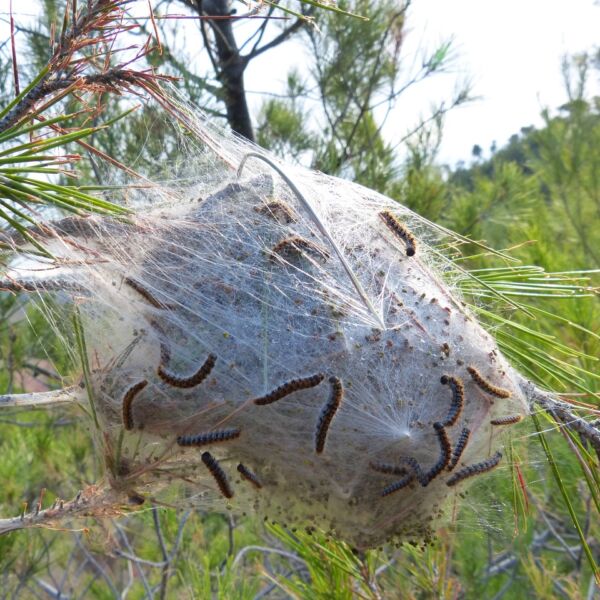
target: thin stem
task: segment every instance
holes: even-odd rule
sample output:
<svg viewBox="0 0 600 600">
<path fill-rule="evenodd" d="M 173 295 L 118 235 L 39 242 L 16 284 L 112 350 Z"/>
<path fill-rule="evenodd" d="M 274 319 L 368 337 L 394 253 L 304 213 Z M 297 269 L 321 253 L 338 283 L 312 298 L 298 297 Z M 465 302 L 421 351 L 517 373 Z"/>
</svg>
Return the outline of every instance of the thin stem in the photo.
<svg viewBox="0 0 600 600">
<path fill-rule="evenodd" d="M 93 485 L 79 492 L 73 500 L 66 502 L 58 500 L 49 508 L 42 510 L 34 510 L 29 513 L 23 513 L 17 517 L 0 519 L 0 536 L 13 531 L 35 527 L 48 527 L 59 521 L 77 516 L 89 516 L 96 512 L 100 515 L 108 508 L 114 509 L 115 505 L 126 503 L 126 498 L 120 496 L 113 490 Z"/>
<path fill-rule="evenodd" d="M 319 230 L 328 240 L 336 253 L 357 292 L 364 303 L 368 310 L 377 321 L 381 328 L 385 330 L 385 324 L 371 302 L 365 291 L 352 270 L 340 248 L 324 225 L 307 198 L 305 197 L 294 183 L 279 166 L 266 156 L 255 152 L 248 152 L 242 159 L 238 168 L 237 177 L 241 177 L 243 169 L 248 158 L 256 158 L 265 162 L 278 173 L 287 184 L 306 209 Z"/>
<path fill-rule="evenodd" d="M 4 395 L 0 396 L 0 408 L 15 407 L 31 407 L 35 406 L 60 404 L 76 402 L 82 400 L 80 386 L 72 386 L 64 389 L 42 392 Z"/>
<path fill-rule="evenodd" d="M 573 406 L 558 399 L 553 393 L 543 390 L 530 381 L 519 375 L 519 385 L 531 407 L 537 405 L 557 420 L 564 424 L 568 428 L 576 432 L 589 441 L 596 451 L 600 454 L 600 429 L 592 424 L 579 417 L 573 413 Z"/>
</svg>

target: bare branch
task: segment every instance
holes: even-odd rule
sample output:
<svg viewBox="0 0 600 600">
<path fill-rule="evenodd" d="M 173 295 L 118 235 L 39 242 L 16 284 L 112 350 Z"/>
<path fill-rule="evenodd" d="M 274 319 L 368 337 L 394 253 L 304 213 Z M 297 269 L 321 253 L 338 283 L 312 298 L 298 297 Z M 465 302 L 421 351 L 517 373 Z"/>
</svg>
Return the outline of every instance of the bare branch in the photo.
<svg viewBox="0 0 600 600">
<path fill-rule="evenodd" d="M 563 401 L 558 400 L 552 393 L 543 390 L 539 388 L 531 382 L 521 377 L 520 386 L 531 405 L 536 405 L 540 407 L 553 417 L 556 421 L 560 422 L 566 427 L 576 432 L 584 438 L 588 440 L 596 452 L 600 457 L 600 429 L 573 413 L 573 406 Z"/>
<path fill-rule="evenodd" d="M 76 402 L 81 396 L 81 389 L 77 386 L 73 386 L 68 388 L 44 392 L 15 394 L 4 395 L 0 396 L 0 408 L 13 407 L 30 407 L 35 406 L 60 404 Z"/>
</svg>

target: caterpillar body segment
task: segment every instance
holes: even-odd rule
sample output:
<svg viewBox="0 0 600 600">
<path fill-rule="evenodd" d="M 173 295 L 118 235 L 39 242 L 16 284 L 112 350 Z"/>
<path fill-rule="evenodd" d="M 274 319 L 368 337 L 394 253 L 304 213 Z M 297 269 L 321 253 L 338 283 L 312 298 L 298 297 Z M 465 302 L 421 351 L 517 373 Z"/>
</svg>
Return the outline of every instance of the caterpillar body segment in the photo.
<svg viewBox="0 0 600 600">
<path fill-rule="evenodd" d="M 161 364 L 159 365 L 157 373 L 162 380 L 172 386 L 177 388 L 181 388 L 185 389 L 194 387 L 203 382 L 210 373 L 215 365 L 217 358 L 214 354 L 210 354 L 205 361 L 196 372 L 189 376 L 185 376 L 177 375 L 168 370 Z M 161 354 L 163 353 L 162 344 L 161 346 Z"/>
<path fill-rule="evenodd" d="M 464 387 L 462 382 L 459 378 L 447 375 L 443 375 L 439 381 L 444 385 L 448 385 L 452 392 L 452 402 L 448 414 L 442 424 L 445 428 L 454 425 L 460 416 L 462 412 L 464 404 Z"/>
<path fill-rule="evenodd" d="M 468 366 L 467 370 L 473 380 L 479 388 L 490 395 L 503 399 L 511 398 L 511 391 L 496 386 L 484 378 L 474 366 Z"/>
<path fill-rule="evenodd" d="M 331 377 L 329 381 L 331 385 L 331 391 L 330 398 L 321 411 L 317 424 L 315 440 L 315 448 L 317 455 L 323 452 L 329 427 L 341 403 L 343 396 L 343 386 L 341 380 L 336 377 Z"/>
<path fill-rule="evenodd" d="M 325 377 L 321 372 L 308 377 L 293 379 L 285 383 L 263 396 L 253 399 L 254 404 L 261 406 L 271 404 L 289 395 L 294 392 L 315 387 L 321 383 Z"/>
<path fill-rule="evenodd" d="M 416 252 L 416 240 L 414 236 L 403 223 L 402 223 L 389 211 L 383 211 L 379 213 L 381 218 L 388 228 L 399 238 L 403 241 L 406 247 L 406 255 L 410 257 L 414 256 Z"/>
<path fill-rule="evenodd" d="M 233 498 L 234 494 L 226 475 L 216 458 L 215 458 L 208 452 L 204 452 L 201 456 L 202 461 L 215 480 L 223 496 L 228 499 Z"/>
<path fill-rule="evenodd" d="M 241 463 L 237 467 L 237 471 L 240 473 L 241 477 L 252 484 L 255 488 L 260 489 L 263 487 L 261 482 L 257 475 L 247 467 Z"/>
<path fill-rule="evenodd" d="M 500 462 L 503 454 L 498 450 L 491 458 L 476 464 L 468 466 L 458 471 L 446 481 L 447 486 L 451 487 L 466 479 L 478 474 L 484 473 L 489 471 L 496 467 Z"/>
<path fill-rule="evenodd" d="M 452 457 L 447 467 L 449 471 L 453 470 L 458 463 L 465 449 L 469 439 L 470 435 L 470 430 L 467 428 L 463 428 L 456 443 L 452 452 Z"/>
<path fill-rule="evenodd" d="M 142 380 L 129 388 L 124 395 L 122 402 L 122 416 L 124 429 L 129 431 L 134 429 L 134 425 L 132 411 L 133 402 L 136 396 L 147 386 L 148 382 L 147 380 Z"/>
<path fill-rule="evenodd" d="M 217 443 L 233 440 L 238 438 L 241 432 L 239 428 L 231 428 L 206 432 L 194 435 L 178 436 L 177 439 L 177 445 L 185 447 L 197 447 Z"/>
</svg>

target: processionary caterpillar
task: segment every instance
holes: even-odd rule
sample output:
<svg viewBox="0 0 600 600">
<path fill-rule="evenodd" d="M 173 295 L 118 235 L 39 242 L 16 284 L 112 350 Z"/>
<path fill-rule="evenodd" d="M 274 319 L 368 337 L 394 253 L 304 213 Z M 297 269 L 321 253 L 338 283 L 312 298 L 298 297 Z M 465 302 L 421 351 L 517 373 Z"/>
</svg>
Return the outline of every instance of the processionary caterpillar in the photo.
<svg viewBox="0 0 600 600">
<path fill-rule="evenodd" d="M 445 427 L 454 425 L 458 419 L 462 411 L 464 403 L 464 387 L 462 381 L 458 378 L 446 375 L 443 375 L 439 381 L 444 385 L 448 385 L 451 389 L 453 395 L 452 402 L 449 411 L 445 420 L 442 424 Z"/>
<path fill-rule="evenodd" d="M 411 483 L 414 479 L 414 475 L 412 473 L 407 475 L 398 481 L 385 487 L 380 495 L 383 497 L 387 496 L 405 487 Z"/>
<path fill-rule="evenodd" d="M 499 398 L 508 398 L 512 396 L 510 391 L 496 386 L 491 383 L 482 377 L 482 376 L 476 368 L 472 366 L 466 367 L 473 380 L 483 391 L 491 395 L 495 396 Z"/>
<path fill-rule="evenodd" d="M 200 368 L 195 373 L 190 376 L 178 376 L 169 371 L 161 364 L 158 368 L 158 374 L 162 380 L 174 387 L 181 388 L 190 388 L 200 384 L 211 372 L 216 362 L 217 358 L 214 354 L 209 354 L 207 358 Z"/>
<path fill-rule="evenodd" d="M 142 380 L 129 388 L 124 395 L 122 402 L 122 416 L 124 428 L 129 431 L 133 429 L 134 427 L 132 412 L 132 403 L 137 394 L 146 387 L 148 383 L 147 380 Z"/>
<path fill-rule="evenodd" d="M 416 240 L 413 234 L 389 211 L 383 211 L 378 213 L 388 228 L 403 241 L 406 247 L 406 255 L 409 257 L 414 256 L 416 252 Z"/>
<path fill-rule="evenodd" d="M 464 468 L 457 472 L 447 480 L 446 484 L 449 486 L 453 486 L 465 479 L 466 479 L 477 474 L 483 473 L 491 470 L 498 465 L 502 457 L 502 453 L 498 451 L 492 457 L 485 461 Z"/>
<path fill-rule="evenodd" d="M 400 457 L 399 461 L 405 463 L 412 470 L 414 475 L 423 487 L 427 486 L 429 482 L 427 479 L 427 475 L 422 470 L 420 465 L 417 460 L 413 457 Z"/>
<path fill-rule="evenodd" d="M 257 488 L 260 489 L 262 488 L 262 484 L 255 473 L 254 473 L 244 465 L 241 463 L 237 465 L 237 470 L 244 479 L 248 481 Z"/>
<path fill-rule="evenodd" d="M 259 405 L 267 405 L 275 402 L 296 391 L 310 388 L 319 385 L 323 380 L 325 375 L 321 373 L 320 373 L 304 378 L 293 379 L 276 388 L 266 395 L 253 399 L 254 404 Z"/>
<path fill-rule="evenodd" d="M 261 214 L 271 216 L 277 221 L 282 224 L 288 224 L 298 221 L 297 217 L 294 213 L 291 208 L 281 201 L 271 201 L 254 209 Z"/>
<path fill-rule="evenodd" d="M 324 260 L 329 259 L 329 253 L 323 248 L 314 243 L 299 236 L 291 236 L 280 241 L 271 249 L 271 260 L 275 259 L 279 255 L 288 255 L 291 253 L 302 254 L 302 251 L 308 251 Z"/>
<path fill-rule="evenodd" d="M 240 435 L 240 428 L 231 428 L 206 432 L 194 435 L 180 436 L 177 437 L 177 444 L 181 446 L 200 446 L 227 441 L 238 438 Z"/>
<path fill-rule="evenodd" d="M 165 304 L 157 299 L 146 287 L 136 280 L 130 277 L 125 277 L 124 282 L 146 299 L 150 304 L 156 308 L 161 309 L 166 309 L 170 308 L 169 305 Z"/>
<path fill-rule="evenodd" d="M 216 459 L 208 452 L 204 452 L 201 457 L 201 459 L 214 478 L 222 494 L 226 498 L 231 499 L 234 494 L 231 488 L 226 475 Z"/>
<path fill-rule="evenodd" d="M 509 416 L 501 417 L 491 420 L 489 424 L 497 426 L 505 425 L 509 425 L 519 423 L 523 419 L 522 415 L 513 415 Z"/>
<path fill-rule="evenodd" d="M 433 425 L 435 431 L 440 445 L 441 453 L 439 460 L 430 470 L 425 473 L 421 481 L 420 480 L 422 486 L 426 486 L 438 475 L 445 469 L 451 460 L 452 452 L 451 444 L 449 440 L 445 429 L 442 423 L 436 421 Z"/>
<path fill-rule="evenodd" d="M 456 465 L 460 459 L 469 439 L 470 435 L 470 430 L 467 428 L 463 428 L 456 444 L 453 451 L 451 460 L 447 467 L 449 471 L 453 470 Z"/>
<path fill-rule="evenodd" d="M 321 411 L 317 424 L 315 440 L 315 448 L 317 455 L 323 452 L 329 427 L 341 403 L 343 396 L 343 386 L 341 381 L 338 377 L 332 376 L 329 380 L 331 387 L 331 394 L 329 399 Z"/>
<path fill-rule="evenodd" d="M 393 465 L 386 463 L 375 463 L 371 462 L 370 465 L 371 468 L 376 471 L 384 474 L 401 475 L 406 475 L 407 473 L 406 468 Z"/>
</svg>

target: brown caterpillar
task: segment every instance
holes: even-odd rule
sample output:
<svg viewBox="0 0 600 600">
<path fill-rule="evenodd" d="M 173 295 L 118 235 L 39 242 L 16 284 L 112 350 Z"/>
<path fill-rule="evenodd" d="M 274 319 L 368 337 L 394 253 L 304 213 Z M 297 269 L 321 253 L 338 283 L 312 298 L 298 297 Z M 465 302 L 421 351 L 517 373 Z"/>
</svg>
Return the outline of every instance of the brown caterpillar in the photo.
<svg viewBox="0 0 600 600">
<path fill-rule="evenodd" d="M 338 377 L 332 376 L 329 380 L 331 387 L 331 394 L 329 400 L 323 408 L 319 417 L 317 424 L 315 440 L 315 448 L 317 455 L 323 452 L 329 427 L 339 407 L 343 397 L 343 386 L 341 381 Z"/>
<path fill-rule="evenodd" d="M 464 468 L 457 472 L 447 480 L 446 484 L 449 486 L 453 486 L 465 479 L 466 479 L 477 474 L 483 473 L 491 470 L 498 465 L 502 457 L 502 453 L 498 451 L 492 457 L 485 461 Z"/>
<path fill-rule="evenodd" d="M 370 465 L 371 468 L 376 471 L 385 474 L 401 475 L 405 475 L 408 473 L 404 467 L 399 467 L 386 463 L 375 463 L 371 462 Z"/>
<path fill-rule="evenodd" d="M 290 207 L 289 207 L 284 203 L 280 201 L 272 201 L 264 205 L 254 208 L 258 213 L 272 217 L 281 224 L 290 224 L 298 221 L 297 217 Z"/>
<path fill-rule="evenodd" d="M 296 391 L 310 388 L 319 385 L 323 380 L 325 376 L 321 373 L 320 373 L 304 378 L 293 379 L 285 383 L 273 390 L 268 394 L 253 400 L 254 404 L 259 405 L 267 405 L 275 402 Z"/>
<path fill-rule="evenodd" d="M 451 460 L 447 467 L 448 470 L 450 471 L 454 469 L 461 457 L 468 442 L 470 435 L 470 430 L 467 428 L 463 428 L 456 444 L 453 451 Z"/>
<path fill-rule="evenodd" d="M 147 380 L 142 380 L 129 388 L 124 395 L 122 403 L 122 417 L 124 428 L 129 431 L 134 429 L 134 426 L 132 412 L 132 404 L 135 397 L 138 393 L 146 387 L 148 383 Z"/>
<path fill-rule="evenodd" d="M 257 488 L 260 489 L 262 488 L 262 484 L 258 478 L 255 473 L 254 473 L 244 465 L 241 463 L 237 465 L 237 470 L 244 479 L 248 481 Z"/>
<path fill-rule="evenodd" d="M 473 380 L 483 391 L 491 395 L 495 396 L 499 398 L 508 398 L 512 396 L 510 391 L 496 386 L 491 383 L 482 377 L 482 376 L 476 368 L 472 366 L 466 367 Z"/>
<path fill-rule="evenodd" d="M 214 478 L 223 496 L 228 499 L 232 498 L 234 494 L 231 488 L 225 473 L 215 458 L 208 452 L 204 452 L 201 457 L 201 459 Z"/>
<path fill-rule="evenodd" d="M 326 261 L 329 257 L 329 253 L 322 247 L 314 243 L 299 236 L 291 236 L 280 241 L 271 249 L 271 261 L 279 255 L 302 254 L 302 251 L 308 251 Z"/>
<path fill-rule="evenodd" d="M 489 424 L 497 426 L 514 424 L 518 423 L 523 419 L 522 415 L 512 415 L 510 416 L 506 416 L 491 420 Z"/>
<path fill-rule="evenodd" d="M 148 289 L 139 282 L 135 280 L 130 277 L 125 277 L 124 282 L 146 299 L 150 304 L 156 308 L 161 309 L 166 309 L 170 308 L 169 305 L 165 304 L 157 299 Z"/>
<path fill-rule="evenodd" d="M 416 240 L 413 234 L 389 211 L 383 211 L 378 213 L 388 228 L 403 241 L 406 247 L 406 255 L 410 257 L 414 256 L 416 252 Z"/>
<path fill-rule="evenodd" d="M 216 362 L 217 357 L 210 353 L 207 358 L 200 368 L 195 373 L 188 377 L 175 375 L 164 368 L 162 364 L 158 366 L 158 374 L 161 379 L 172 386 L 179 388 L 191 388 L 201 383 L 211 372 Z"/>
<path fill-rule="evenodd" d="M 445 469 L 451 460 L 452 452 L 452 447 L 443 424 L 439 422 L 436 422 L 432 425 L 435 431 L 440 445 L 441 453 L 439 460 L 430 470 L 426 472 L 420 482 L 422 486 L 426 486 Z"/>
<path fill-rule="evenodd" d="M 202 433 L 194 435 L 180 436 L 177 437 L 177 444 L 180 446 L 200 446 L 227 441 L 238 438 L 241 432 L 239 428 L 231 428 Z"/>
<path fill-rule="evenodd" d="M 458 419 L 462 411 L 464 403 L 464 387 L 462 382 L 460 379 L 451 376 L 443 375 L 439 381 L 444 385 L 448 385 L 451 389 L 453 395 L 452 399 L 452 403 L 446 418 L 442 425 L 446 427 L 454 425 Z"/>
<path fill-rule="evenodd" d="M 380 495 L 383 497 L 387 496 L 405 487 L 411 483 L 414 479 L 414 474 L 408 474 L 398 481 L 385 487 Z"/>
</svg>

